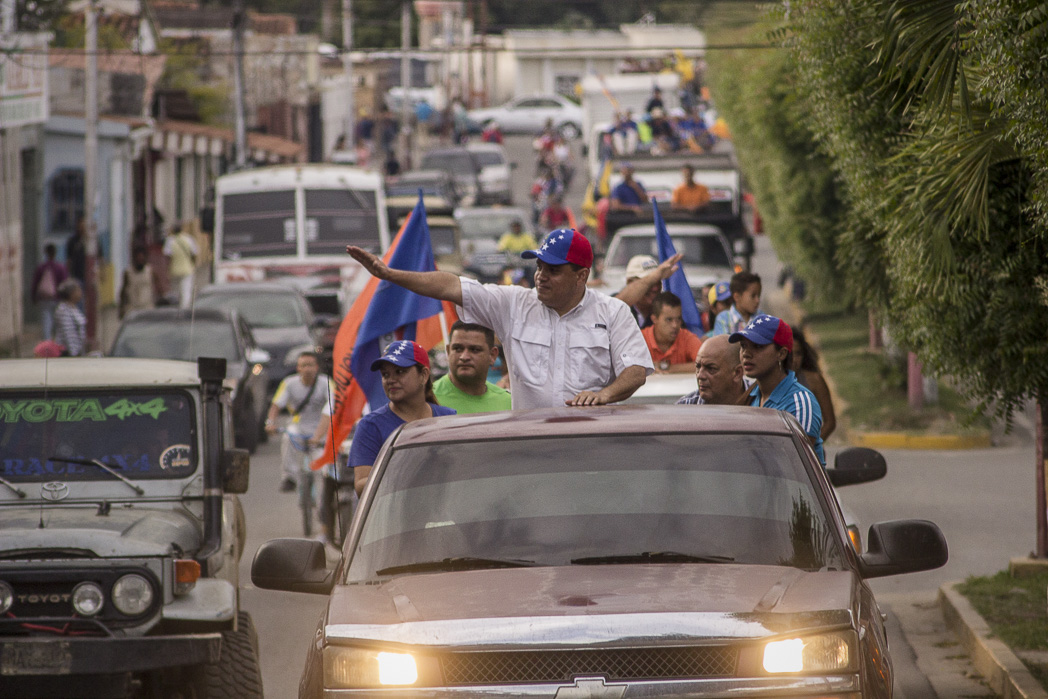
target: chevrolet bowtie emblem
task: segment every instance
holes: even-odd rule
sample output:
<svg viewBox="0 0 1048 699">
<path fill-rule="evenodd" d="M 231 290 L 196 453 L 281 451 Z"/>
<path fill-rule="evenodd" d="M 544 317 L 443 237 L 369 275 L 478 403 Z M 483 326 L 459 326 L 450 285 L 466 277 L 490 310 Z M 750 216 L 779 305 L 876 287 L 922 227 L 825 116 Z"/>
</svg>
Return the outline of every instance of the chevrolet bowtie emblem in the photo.
<svg viewBox="0 0 1048 699">
<path fill-rule="evenodd" d="M 573 686 L 564 686 L 557 690 L 556 699 L 620 699 L 625 693 L 626 685 L 606 685 L 603 678 L 578 678 Z"/>
</svg>

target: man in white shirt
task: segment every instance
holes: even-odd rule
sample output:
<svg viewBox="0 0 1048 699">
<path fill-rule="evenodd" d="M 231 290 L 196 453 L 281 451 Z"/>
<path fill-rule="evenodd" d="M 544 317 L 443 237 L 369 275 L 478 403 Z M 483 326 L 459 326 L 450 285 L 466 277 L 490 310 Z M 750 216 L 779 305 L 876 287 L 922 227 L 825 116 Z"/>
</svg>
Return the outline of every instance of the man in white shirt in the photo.
<svg viewBox="0 0 1048 699">
<path fill-rule="evenodd" d="M 632 395 L 654 369 L 647 347 L 628 306 L 620 301 L 586 287 L 594 255 L 588 240 L 574 229 L 558 229 L 549 234 L 538 249 L 521 253 L 524 259 L 537 259 L 534 289 L 512 286 L 485 285 L 444 272 L 414 272 L 391 269 L 375 255 L 350 245 L 346 251 L 373 275 L 423 295 L 455 303 L 463 308 L 464 320 L 491 327 L 502 340 L 511 379 L 513 408 L 599 405 L 621 401 Z"/>
</svg>

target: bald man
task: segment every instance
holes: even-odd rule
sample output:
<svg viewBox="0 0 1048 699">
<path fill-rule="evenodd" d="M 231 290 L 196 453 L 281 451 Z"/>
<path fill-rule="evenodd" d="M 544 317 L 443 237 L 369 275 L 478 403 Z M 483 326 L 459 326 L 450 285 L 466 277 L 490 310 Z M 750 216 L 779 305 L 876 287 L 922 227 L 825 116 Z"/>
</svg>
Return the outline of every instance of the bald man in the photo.
<svg viewBox="0 0 1048 699">
<path fill-rule="evenodd" d="M 707 339 L 700 347 L 695 362 L 698 390 L 684 396 L 676 403 L 691 405 L 743 405 L 747 396 L 747 387 L 740 359 L 740 353 L 736 347 L 728 342 L 728 335 L 717 335 Z"/>
</svg>

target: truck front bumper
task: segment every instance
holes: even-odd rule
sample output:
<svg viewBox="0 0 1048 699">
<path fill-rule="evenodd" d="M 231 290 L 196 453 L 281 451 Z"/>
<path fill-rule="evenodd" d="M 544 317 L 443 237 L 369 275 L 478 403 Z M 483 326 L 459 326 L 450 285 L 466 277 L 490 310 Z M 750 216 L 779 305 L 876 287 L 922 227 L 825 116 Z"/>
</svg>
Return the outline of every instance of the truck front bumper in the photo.
<svg viewBox="0 0 1048 699">
<path fill-rule="evenodd" d="M 221 633 L 209 633 L 172 636 L 156 636 L 113 638 L 92 637 L 88 638 L 0 638 L 0 676 L 53 675 L 84 675 L 141 672 L 169 667 L 219 662 L 221 650 Z"/>
</svg>

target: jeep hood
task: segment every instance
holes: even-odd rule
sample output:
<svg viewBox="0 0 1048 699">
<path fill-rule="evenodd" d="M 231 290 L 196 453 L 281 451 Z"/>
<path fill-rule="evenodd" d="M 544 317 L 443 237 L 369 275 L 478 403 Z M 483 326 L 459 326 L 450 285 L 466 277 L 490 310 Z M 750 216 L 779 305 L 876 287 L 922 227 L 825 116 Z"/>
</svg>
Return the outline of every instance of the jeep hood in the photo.
<svg viewBox="0 0 1048 699">
<path fill-rule="evenodd" d="M 200 547 L 202 525 L 187 513 L 168 510 L 154 510 L 138 507 L 127 509 L 114 507 L 108 514 L 99 515 L 96 507 L 0 510 L 0 557 L 10 556 L 13 551 L 27 552 L 61 551 L 88 557 L 135 557 L 193 553 Z"/>
<path fill-rule="evenodd" d="M 398 576 L 384 583 L 337 586 L 331 598 L 326 625 L 327 637 L 437 646 L 616 644 L 642 638 L 676 643 L 696 639 L 749 639 L 790 632 L 852 625 L 856 616 L 857 578 L 849 571 L 806 572 L 788 567 L 724 564 L 669 564 L 545 567 Z"/>
</svg>

